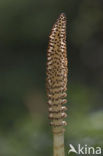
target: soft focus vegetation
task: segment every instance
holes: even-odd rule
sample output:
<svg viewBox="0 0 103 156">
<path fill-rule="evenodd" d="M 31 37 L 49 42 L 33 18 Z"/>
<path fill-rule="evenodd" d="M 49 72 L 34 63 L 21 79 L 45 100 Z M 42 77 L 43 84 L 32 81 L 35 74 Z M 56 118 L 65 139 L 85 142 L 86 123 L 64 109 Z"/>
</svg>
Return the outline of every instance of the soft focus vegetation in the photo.
<svg viewBox="0 0 103 156">
<path fill-rule="evenodd" d="M 62 0 L 52 0 L 48 1 L 34 0 L 0 0 L 0 74 L 0 156 L 39 156 L 48 155 L 52 156 L 52 139 L 51 130 L 49 126 L 47 100 L 46 96 L 45 79 L 46 77 L 45 73 L 46 65 L 46 52 L 48 44 L 48 35 L 50 32 L 52 26 L 60 13 L 65 11 L 67 18 L 67 42 L 69 66 L 68 83 L 68 101 L 67 105 L 68 109 L 68 116 L 67 120 L 68 124 L 65 134 L 65 140 L 66 156 L 68 151 L 70 143 L 74 145 L 81 144 L 86 144 L 94 147 L 99 146 L 103 147 L 103 95 L 103 20 L 103 0 L 92 0 L 94 1 L 86 0 L 70 0 L 66 1 Z"/>
</svg>

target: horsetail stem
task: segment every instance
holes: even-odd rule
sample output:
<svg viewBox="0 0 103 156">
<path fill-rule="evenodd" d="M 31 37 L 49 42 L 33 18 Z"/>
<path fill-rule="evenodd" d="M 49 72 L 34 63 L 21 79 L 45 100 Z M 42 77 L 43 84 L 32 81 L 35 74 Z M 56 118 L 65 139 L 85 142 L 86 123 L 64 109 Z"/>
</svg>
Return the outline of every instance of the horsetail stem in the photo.
<svg viewBox="0 0 103 156">
<path fill-rule="evenodd" d="M 68 109 L 62 104 L 65 104 L 67 102 L 65 98 L 67 96 L 66 92 L 67 88 L 67 70 L 68 72 L 67 65 L 67 60 L 66 41 L 66 18 L 64 14 L 62 13 L 59 17 L 56 22 L 53 26 L 51 33 L 49 37 L 49 44 L 47 54 L 47 92 L 49 108 L 49 117 L 51 120 L 50 125 L 52 126 L 53 136 L 53 150 L 54 156 L 64 156 L 64 126 L 67 124 L 65 120 L 64 122 L 64 118 L 68 115 L 64 112 Z"/>
</svg>

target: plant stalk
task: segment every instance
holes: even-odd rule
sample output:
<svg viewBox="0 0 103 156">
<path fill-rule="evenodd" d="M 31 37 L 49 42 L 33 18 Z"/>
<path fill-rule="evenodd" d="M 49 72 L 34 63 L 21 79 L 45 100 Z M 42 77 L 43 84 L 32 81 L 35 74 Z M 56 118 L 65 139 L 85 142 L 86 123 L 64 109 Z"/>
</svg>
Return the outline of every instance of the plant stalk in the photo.
<svg viewBox="0 0 103 156">
<path fill-rule="evenodd" d="M 65 155 L 64 150 L 64 132 L 57 134 L 54 133 L 53 136 L 53 156 L 64 156 Z"/>
</svg>

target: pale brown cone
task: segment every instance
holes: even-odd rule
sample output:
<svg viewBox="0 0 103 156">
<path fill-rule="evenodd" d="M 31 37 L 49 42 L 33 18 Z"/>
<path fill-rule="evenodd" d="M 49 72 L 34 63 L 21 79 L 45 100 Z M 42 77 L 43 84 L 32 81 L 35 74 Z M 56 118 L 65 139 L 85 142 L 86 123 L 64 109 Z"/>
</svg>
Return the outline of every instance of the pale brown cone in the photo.
<svg viewBox="0 0 103 156">
<path fill-rule="evenodd" d="M 63 119 L 67 116 L 65 112 L 64 112 L 66 109 L 66 107 L 62 105 L 65 104 L 67 102 L 65 98 L 67 96 L 66 92 L 67 88 L 67 75 L 68 71 L 67 64 L 67 58 L 66 39 L 66 18 L 64 14 L 62 13 L 59 17 L 56 22 L 53 26 L 51 33 L 49 37 L 49 44 L 47 54 L 47 90 L 49 109 L 49 113 L 50 111 L 49 117 L 51 120 L 51 124 L 55 130 L 58 130 L 58 126 L 62 131 L 64 125 L 66 125 L 66 123 Z"/>
</svg>

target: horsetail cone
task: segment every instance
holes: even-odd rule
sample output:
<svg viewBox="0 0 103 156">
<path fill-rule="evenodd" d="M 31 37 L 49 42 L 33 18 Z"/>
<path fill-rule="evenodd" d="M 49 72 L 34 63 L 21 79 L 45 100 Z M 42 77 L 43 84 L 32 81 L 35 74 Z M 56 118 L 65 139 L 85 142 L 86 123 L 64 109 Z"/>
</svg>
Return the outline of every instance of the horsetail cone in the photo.
<svg viewBox="0 0 103 156">
<path fill-rule="evenodd" d="M 50 124 L 52 125 L 53 131 L 55 133 L 60 133 L 64 131 L 64 128 L 62 128 L 66 125 L 66 121 L 64 121 L 64 118 L 67 116 L 65 112 L 68 109 L 62 104 L 65 104 L 67 102 L 65 98 L 67 96 L 66 92 L 67 88 L 67 70 L 68 72 L 67 65 L 67 60 L 66 41 L 66 18 L 64 14 L 62 13 L 57 20 L 52 29 L 51 33 L 49 37 L 49 44 L 47 54 L 47 90 L 49 109 L 49 117 L 51 120 Z"/>
<path fill-rule="evenodd" d="M 48 97 L 49 113 L 49 118 L 51 119 L 50 124 L 52 126 L 53 134 L 53 146 L 54 156 L 64 156 L 64 126 L 67 124 L 65 120 L 63 119 L 68 115 L 64 112 L 68 109 L 62 104 L 64 104 L 68 101 L 66 99 L 67 93 L 66 95 L 67 85 L 67 75 L 68 71 L 67 64 L 67 58 L 66 39 L 66 18 L 64 14 L 62 13 L 59 17 L 56 22 L 53 26 L 51 33 L 49 37 L 49 44 L 47 54 L 47 93 Z"/>
</svg>

